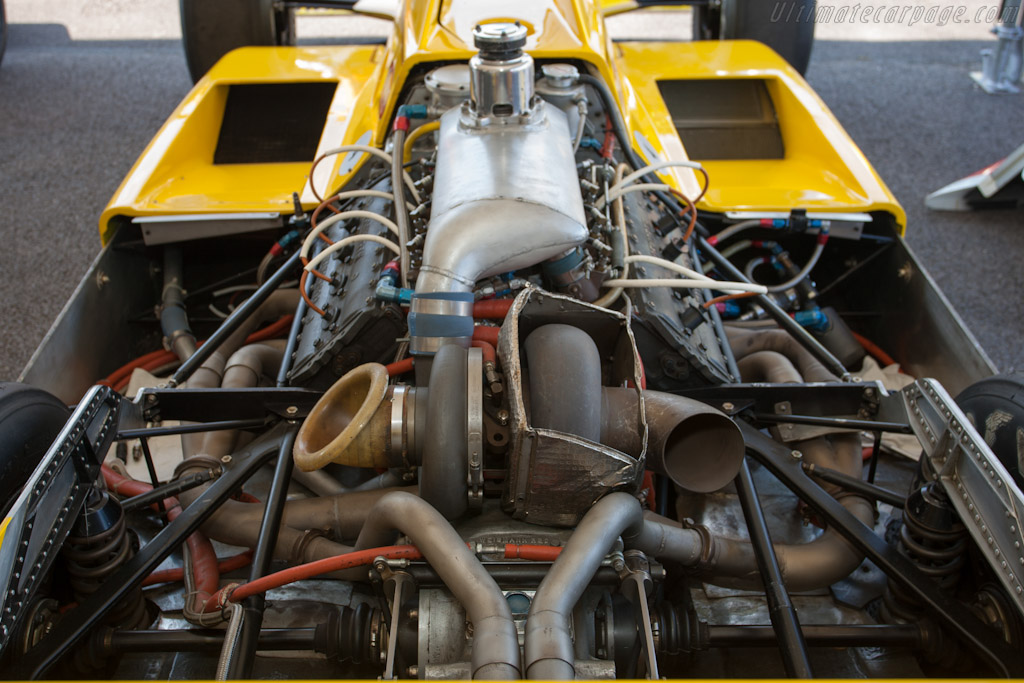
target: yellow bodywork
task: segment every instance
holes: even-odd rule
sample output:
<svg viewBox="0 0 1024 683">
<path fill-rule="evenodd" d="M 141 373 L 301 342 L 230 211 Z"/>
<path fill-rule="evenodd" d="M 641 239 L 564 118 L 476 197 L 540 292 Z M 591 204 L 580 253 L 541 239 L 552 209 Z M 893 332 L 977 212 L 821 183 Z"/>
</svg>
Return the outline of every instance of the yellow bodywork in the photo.
<svg viewBox="0 0 1024 683">
<path fill-rule="evenodd" d="M 688 159 L 656 83 L 665 79 L 764 78 L 776 110 L 786 151 L 783 160 L 706 161 L 711 183 L 699 207 L 707 211 L 801 209 L 846 212 L 887 211 L 902 229 L 906 214 L 822 101 L 786 62 L 766 46 L 748 41 L 611 43 L 597 5 L 581 0 L 407 0 L 385 46 L 278 47 L 242 48 L 227 55 L 203 78 L 170 117 L 136 163 L 101 216 L 100 233 L 104 243 L 112 237 L 116 217 L 255 212 L 290 212 L 292 192 L 300 192 L 305 209 L 317 204 L 308 184 L 311 163 L 213 164 L 213 156 L 230 84 L 286 82 L 336 82 L 338 86 L 318 147 L 318 155 L 336 146 L 357 143 L 383 147 L 402 86 L 413 68 L 425 63 L 467 59 L 473 54 L 471 32 L 477 23 L 517 20 L 529 29 L 526 49 L 538 60 L 572 60 L 585 63 L 612 86 L 637 149 L 648 161 Z M 342 176 L 343 154 L 320 163 L 313 182 L 321 193 L 341 186 L 354 171 L 349 163 Z M 688 169 L 659 172 L 665 180 L 691 198 L 699 192 L 698 178 Z"/>
</svg>

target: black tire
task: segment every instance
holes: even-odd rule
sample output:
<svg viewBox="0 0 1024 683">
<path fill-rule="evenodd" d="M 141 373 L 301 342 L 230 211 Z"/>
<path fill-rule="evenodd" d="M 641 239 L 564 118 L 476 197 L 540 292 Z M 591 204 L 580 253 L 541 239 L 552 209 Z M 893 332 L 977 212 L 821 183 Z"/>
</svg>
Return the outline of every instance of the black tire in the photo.
<svg viewBox="0 0 1024 683">
<path fill-rule="evenodd" d="M 999 375 L 981 380 L 973 384 L 960 393 L 955 400 L 1009 472 L 1019 487 L 1024 488 L 1024 478 L 1021 473 L 1024 468 L 1024 376 Z"/>
<path fill-rule="evenodd" d="M 6 513 L 62 428 L 70 415 L 69 408 L 51 394 L 38 388 L 16 383 L 0 383 L 0 515 Z"/>
<path fill-rule="evenodd" d="M 7 25 L 3 0 L 0 0 L 0 64 L 2 60 L 6 46 L 7 38 Z"/>
<path fill-rule="evenodd" d="M 698 5 L 693 8 L 693 40 L 746 39 L 755 40 L 766 44 L 782 56 L 801 74 L 806 74 L 813 46 L 815 0 L 722 0 L 717 7 Z"/>
<path fill-rule="evenodd" d="M 197 81 L 226 53 L 239 47 L 265 45 L 293 45 L 295 40 L 294 13 L 286 7 L 275 9 L 275 0 L 180 0 L 179 4 L 184 48 L 189 71 L 193 81 Z"/>
</svg>

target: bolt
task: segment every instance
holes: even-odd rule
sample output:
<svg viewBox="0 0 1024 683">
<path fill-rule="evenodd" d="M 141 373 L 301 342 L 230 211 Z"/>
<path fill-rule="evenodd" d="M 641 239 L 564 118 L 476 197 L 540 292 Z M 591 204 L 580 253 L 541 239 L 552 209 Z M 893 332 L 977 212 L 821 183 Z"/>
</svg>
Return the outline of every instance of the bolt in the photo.
<svg viewBox="0 0 1024 683">
<path fill-rule="evenodd" d="M 223 464 L 227 465 L 231 463 L 232 461 L 232 456 L 230 455 L 225 455 L 220 458 L 220 459 Z"/>
<path fill-rule="evenodd" d="M 727 412 L 732 411 L 735 407 L 733 403 L 729 402 L 724 402 L 722 405 L 722 410 Z"/>
<path fill-rule="evenodd" d="M 798 450 L 792 450 L 791 453 L 791 457 L 795 460 L 800 460 L 804 457 L 803 456 L 802 452 Z"/>
<path fill-rule="evenodd" d="M 509 421 L 510 417 L 509 411 L 505 409 L 500 409 L 497 413 L 497 418 L 499 422 L 503 426 L 507 426 Z"/>
<path fill-rule="evenodd" d="M 286 409 L 286 414 L 293 416 L 297 414 L 298 410 L 299 409 L 295 406 L 288 406 Z"/>
</svg>

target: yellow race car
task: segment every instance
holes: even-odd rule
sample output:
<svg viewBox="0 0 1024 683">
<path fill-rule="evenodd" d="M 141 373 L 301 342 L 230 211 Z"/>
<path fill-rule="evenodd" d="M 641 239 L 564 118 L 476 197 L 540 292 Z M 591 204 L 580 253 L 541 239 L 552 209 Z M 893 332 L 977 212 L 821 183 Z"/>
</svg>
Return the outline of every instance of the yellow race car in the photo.
<svg viewBox="0 0 1024 683">
<path fill-rule="evenodd" d="M 1000 378 L 903 242 L 904 211 L 793 64 L 755 40 L 612 41 L 603 17 L 630 7 L 573 0 L 311 3 L 394 20 L 387 41 L 290 47 L 290 3 L 183 1 L 186 49 L 197 83 L 140 157 L 99 220 L 103 251 L 17 384 L 0 384 L 0 494 L 6 510 L 0 533 L 0 644 L 8 678 L 265 678 L 576 679 L 701 677 L 1024 676 L 1020 444 L 1024 421 L 1018 384 Z M 761 4 L 705 3 L 694 17 L 720 37 L 764 29 Z M 799 68 L 809 54 L 809 37 L 791 26 L 767 36 Z"/>
</svg>

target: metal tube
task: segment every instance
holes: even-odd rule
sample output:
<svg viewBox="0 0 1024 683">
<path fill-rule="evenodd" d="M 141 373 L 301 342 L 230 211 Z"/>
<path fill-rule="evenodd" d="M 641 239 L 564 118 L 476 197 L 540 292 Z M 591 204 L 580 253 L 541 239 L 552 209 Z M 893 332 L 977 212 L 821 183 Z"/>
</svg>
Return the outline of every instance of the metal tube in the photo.
<svg viewBox="0 0 1024 683">
<path fill-rule="evenodd" d="M 600 440 L 602 429 L 601 376 L 601 358 L 593 338 L 578 327 L 562 324 L 547 324 L 536 329 L 527 336 L 523 344 L 530 373 L 529 383 L 531 424 L 535 427 L 566 432 L 596 442 Z M 636 416 L 639 412 L 634 409 L 631 415 L 632 432 L 636 431 Z"/>
<path fill-rule="evenodd" d="M 512 680 L 520 677 L 520 654 L 517 633 L 509 605 L 495 582 L 451 525 L 435 508 L 416 496 L 401 492 L 390 492 L 380 499 L 370 512 L 356 545 L 356 550 L 386 545 L 393 542 L 396 530 L 408 536 L 463 606 L 474 629 L 471 668 L 474 679 Z"/>
<path fill-rule="evenodd" d="M 923 635 L 920 627 L 916 624 L 884 625 L 867 624 L 863 625 L 801 625 L 807 645 L 813 647 L 902 647 L 921 648 Z M 756 647 L 761 646 L 774 647 L 779 645 L 774 627 L 754 625 L 708 625 L 708 647 Z"/>
<path fill-rule="evenodd" d="M 243 346 L 231 354 L 225 365 L 221 385 L 223 389 L 257 387 L 263 375 L 272 375 L 276 373 L 282 361 L 285 343 L 283 340 L 268 340 Z M 238 432 L 233 430 L 221 430 L 203 435 L 199 452 L 212 457 L 219 457 L 232 453 L 235 449 L 238 438 Z"/>
<path fill-rule="evenodd" d="M 849 575 L 864 558 L 836 530 L 829 528 L 815 540 L 802 544 L 786 544 L 778 543 L 774 546 L 786 584 L 793 591 L 814 590 L 829 586 Z M 717 585 L 739 588 L 749 588 L 760 587 L 756 560 L 751 543 L 715 536 L 713 540 L 709 561 L 704 574 L 707 580 Z M 838 502 L 858 519 L 867 524 L 873 523 L 874 508 L 872 504 L 858 496 L 846 496 Z"/>
<path fill-rule="evenodd" d="M 867 478 L 867 483 L 874 484 L 882 439 L 882 435 L 881 431 L 875 431 L 874 433 L 873 442 Z"/>
<path fill-rule="evenodd" d="M 813 476 L 817 476 L 823 480 L 861 494 L 869 498 L 880 501 L 901 509 L 904 507 L 906 500 L 905 496 L 855 478 L 825 467 L 820 467 L 813 464 L 807 464 L 804 469 Z"/>
<path fill-rule="evenodd" d="M 153 457 L 146 438 L 140 438 L 140 446 L 143 452 L 145 461 L 150 478 L 152 487 L 156 489 L 159 485 L 159 480 L 155 468 Z M 161 519 L 161 523 L 166 525 L 166 510 L 162 499 L 157 499 L 157 505 Z"/>
<path fill-rule="evenodd" d="M 280 528 L 294 461 L 291 455 L 296 433 L 293 428 L 282 440 L 261 525 L 259 538 L 254 551 L 249 578 L 250 582 L 257 580 L 269 571 Z M 247 598 L 243 603 L 242 622 L 237 641 L 227 672 L 229 679 L 250 679 L 260 636 L 266 599 L 262 592 Z"/>
<path fill-rule="evenodd" d="M 172 387 L 182 384 L 244 323 L 270 296 L 283 283 L 299 264 L 300 254 L 297 249 L 273 275 L 227 317 L 221 325 L 199 349 L 183 362 L 167 384 Z"/>
<path fill-rule="evenodd" d="M 850 375 L 840 361 L 816 339 L 793 319 L 767 295 L 757 295 L 756 300 L 777 323 L 820 362 L 826 366 L 833 374 L 845 381 L 850 381 Z M 741 282 L 750 282 L 738 269 L 702 237 L 698 237 L 699 246 L 719 268 L 723 270 L 730 279 Z"/>
<path fill-rule="evenodd" d="M 833 427 L 839 429 L 848 429 L 862 431 L 871 431 L 908 434 L 912 434 L 913 430 L 909 425 L 902 423 L 885 422 L 821 416 L 756 413 L 754 417 L 759 421 L 774 423 L 785 423 L 815 426 Z"/>
<path fill-rule="evenodd" d="M 807 653 L 807 648 L 794 607 L 790 599 L 773 546 L 765 518 L 747 462 L 743 461 L 736 482 L 737 495 L 743 512 L 765 590 L 772 626 L 779 641 L 780 651 L 788 677 L 809 678 L 813 677 Z"/>
<path fill-rule="evenodd" d="M 103 652 L 111 654 L 122 653 L 179 652 L 217 652 L 222 646 L 225 633 L 221 630 L 196 630 L 160 630 L 118 631 L 102 634 Z M 258 650 L 314 650 L 315 628 L 300 628 L 262 629 L 258 635 Z"/>
<path fill-rule="evenodd" d="M 695 400 L 663 392 L 643 390 L 645 417 L 649 427 L 647 458 L 647 467 L 655 472 L 669 476 L 675 483 L 689 491 L 704 493 L 715 491 L 729 484 L 734 477 L 744 456 L 743 440 L 734 421 L 713 407 Z M 603 387 L 601 391 L 601 443 L 637 457 L 641 451 L 636 424 L 639 396 L 635 389 Z"/>
<path fill-rule="evenodd" d="M 569 623 L 572 610 L 615 541 L 621 535 L 634 536 L 642 530 L 644 524 L 640 506 L 637 500 L 629 494 L 618 492 L 609 494 L 596 503 L 585 515 L 563 550 L 538 588 L 527 617 L 524 650 L 524 662 L 526 677 L 530 679 L 571 680 L 575 677 L 575 659 Z"/>
<path fill-rule="evenodd" d="M 142 439 L 160 436 L 189 434 L 228 430 L 251 429 L 265 426 L 266 419 L 249 419 L 245 420 L 231 420 L 190 424 L 182 424 L 166 427 L 153 428 L 131 429 L 120 431 L 114 439 L 121 441 L 135 439 Z"/>
<path fill-rule="evenodd" d="M 762 381 L 777 384 L 794 382 L 799 383 L 803 379 L 793 364 L 787 357 L 776 351 L 763 350 L 755 352 L 745 356 L 739 362 L 738 366 L 743 375 L 749 382 Z"/>
<path fill-rule="evenodd" d="M 196 352 L 197 345 L 196 339 L 190 328 L 187 315 L 183 285 L 183 269 L 182 250 L 180 246 L 168 246 L 164 248 L 163 275 L 163 287 L 160 314 L 161 330 L 168 344 L 181 361 L 185 361 Z"/>
<path fill-rule="evenodd" d="M 391 180 L 392 182 L 393 202 L 396 224 L 399 230 L 398 238 L 400 242 L 400 282 L 402 287 L 408 287 L 408 272 L 410 268 L 408 242 L 410 238 L 409 215 L 405 199 L 403 156 L 404 143 L 406 138 L 406 128 L 396 124 L 393 135 Z"/>
<path fill-rule="evenodd" d="M 155 503 L 161 502 L 166 498 L 175 496 L 179 493 L 199 486 L 211 480 L 213 476 L 210 469 L 194 473 L 187 477 L 180 478 L 155 488 L 150 491 L 132 497 L 122 501 L 121 506 L 124 512 L 129 512 L 133 510 L 143 508 Z"/>
<path fill-rule="evenodd" d="M 298 337 L 302 327 L 302 321 L 308 306 L 302 298 L 297 304 L 282 360 L 279 369 L 276 381 L 276 387 L 287 387 L 289 384 L 287 375 L 290 371 L 293 364 L 293 356 L 296 349 Z"/>
<path fill-rule="evenodd" d="M 338 538 L 354 538 L 362 527 L 372 507 L 388 491 L 374 490 L 348 493 L 340 496 L 289 501 L 285 507 L 282 526 L 275 548 L 274 557 L 284 560 L 292 559 L 297 548 L 301 548 L 301 560 L 307 562 L 349 552 L 349 547 L 321 536 L 306 537 L 305 531 L 309 529 L 328 529 Z M 264 511 L 264 505 L 229 500 L 203 524 L 203 532 L 212 539 L 232 545 L 252 547 L 257 543 Z M 185 509 L 195 503 L 203 488 L 183 492 L 178 498 Z M 204 468 L 209 466 L 197 460 L 194 467 Z"/>
</svg>

